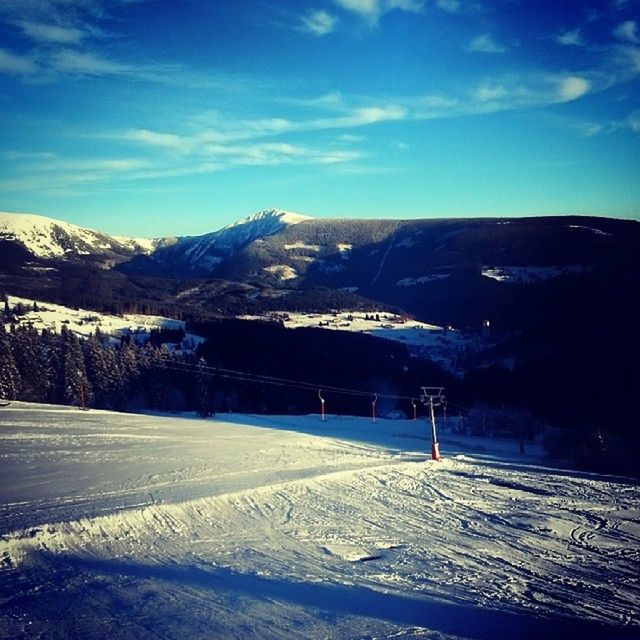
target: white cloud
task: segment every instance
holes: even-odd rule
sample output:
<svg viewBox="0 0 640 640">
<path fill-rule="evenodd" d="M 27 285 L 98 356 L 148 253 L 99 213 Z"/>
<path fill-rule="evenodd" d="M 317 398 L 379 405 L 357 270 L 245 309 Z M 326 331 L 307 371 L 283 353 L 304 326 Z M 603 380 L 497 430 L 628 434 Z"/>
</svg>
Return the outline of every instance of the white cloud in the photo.
<svg viewBox="0 0 640 640">
<path fill-rule="evenodd" d="M 624 122 L 625 127 L 635 133 L 640 133 L 640 110 L 637 110 L 628 115 Z"/>
<path fill-rule="evenodd" d="M 461 4 L 461 0 L 436 0 L 436 4 L 438 8 L 446 12 L 451 13 L 460 13 L 462 8 Z"/>
<path fill-rule="evenodd" d="M 300 29 L 315 36 L 320 37 L 327 35 L 333 32 L 337 22 L 337 18 L 334 16 L 323 10 L 312 10 L 300 19 Z"/>
<path fill-rule="evenodd" d="M 466 48 L 469 51 L 473 52 L 492 53 L 496 53 L 500 54 L 508 51 L 509 48 L 496 42 L 490 34 L 482 34 L 469 42 Z"/>
<path fill-rule="evenodd" d="M 620 23 L 613 32 L 617 39 L 635 44 L 640 43 L 640 37 L 638 33 L 638 26 L 636 22 L 631 20 Z"/>
<path fill-rule="evenodd" d="M 556 42 L 562 45 L 567 46 L 583 46 L 585 43 L 581 33 L 580 28 L 576 28 L 576 29 L 564 32 L 556 36 L 555 37 Z"/>
<path fill-rule="evenodd" d="M 2 157 L 8 160 L 45 160 L 54 159 L 57 155 L 49 151 L 25 151 L 9 150 L 1 153 Z"/>
<path fill-rule="evenodd" d="M 475 89 L 474 94 L 475 99 L 481 103 L 492 102 L 497 100 L 501 100 L 508 96 L 508 92 L 505 86 L 500 84 L 483 84 Z"/>
<path fill-rule="evenodd" d="M 366 136 L 349 134 L 343 134 L 336 139 L 340 142 L 354 143 L 366 141 L 367 137 Z"/>
<path fill-rule="evenodd" d="M 421 13 L 424 8 L 424 0 L 333 0 L 334 4 L 347 11 L 354 13 L 372 26 L 377 24 L 381 16 L 391 11 L 396 10 L 412 13 Z"/>
<path fill-rule="evenodd" d="M 585 78 L 578 76 L 567 76 L 558 80 L 557 91 L 557 95 L 560 102 L 569 102 L 581 97 L 590 91 L 590 82 Z"/>
<path fill-rule="evenodd" d="M 27 36 L 32 39 L 39 42 L 46 42 L 64 44 L 76 44 L 80 42 L 85 35 L 83 31 L 74 27 L 65 27 L 37 22 L 23 21 L 19 21 L 19 25 Z"/>
<path fill-rule="evenodd" d="M 4 49 L 0 48 L 0 73 L 5 73 L 19 75 L 30 75 L 35 74 L 38 70 L 38 66 L 34 60 L 31 57 L 18 55 Z"/>
<path fill-rule="evenodd" d="M 78 51 L 69 49 L 64 49 L 54 53 L 51 58 L 51 65 L 57 71 L 70 74 L 89 75 L 104 75 L 121 74 L 129 72 L 132 70 L 129 66 L 97 56 L 91 53 Z"/>
<path fill-rule="evenodd" d="M 120 137 L 131 141 L 143 143 L 149 145 L 183 153 L 187 152 L 192 145 L 186 138 L 174 134 L 154 131 L 146 129 L 135 129 L 127 132 Z"/>
</svg>

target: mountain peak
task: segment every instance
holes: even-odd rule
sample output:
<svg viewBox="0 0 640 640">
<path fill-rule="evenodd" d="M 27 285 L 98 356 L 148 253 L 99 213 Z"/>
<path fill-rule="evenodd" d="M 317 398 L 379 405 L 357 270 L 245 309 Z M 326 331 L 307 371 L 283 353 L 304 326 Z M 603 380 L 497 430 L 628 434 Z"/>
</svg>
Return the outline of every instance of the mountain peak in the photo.
<svg viewBox="0 0 640 640">
<path fill-rule="evenodd" d="M 223 231 L 237 227 L 251 224 L 253 225 L 262 223 L 267 224 L 277 224 L 281 226 L 287 226 L 305 221 L 312 218 L 306 215 L 287 211 L 281 209 L 273 208 L 259 211 L 253 214 L 244 217 L 222 228 L 220 231 Z"/>
</svg>

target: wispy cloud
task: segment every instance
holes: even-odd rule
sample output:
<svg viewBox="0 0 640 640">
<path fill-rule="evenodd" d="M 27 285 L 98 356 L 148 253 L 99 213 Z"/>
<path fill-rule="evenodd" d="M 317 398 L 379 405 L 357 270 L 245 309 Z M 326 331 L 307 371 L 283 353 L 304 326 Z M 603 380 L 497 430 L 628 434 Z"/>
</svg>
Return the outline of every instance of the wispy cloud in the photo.
<svg viewBox="0 0 640 640">
<path fill-rule="evenodd" d="M 636 133 L 640 134 L 640 110 L 637 110 L 628 115 L 627 118 L 623 121 L 626 128 Z"/>
<path fill-rule="evenodd" d="M 333 15 L 323 10 L 311 10 L 300 18 L 300 22 L 299 29 L 302 31 L 318 37 L 325 36 L 333 32 L 337 23 L 337 18 Z"/>
<path fill-rule="evenodd" d="M 82 75 L 113 75 L 130 74 L 137 69 L 131 66 L 103 58 L 88 52 L 82 52 L 70 49 L 64 49 L 54 53 L 50 60 L 52 68 L 62 73 Z"/>
<path fill-rule="evenodd" d="M 56 158 L 56 154 L 49 151 L 28 151 L 9 150 L 1 152 L 0 156 L 7 160 L 48 160 Z"/>
<path fill-rule="evenodd" d="M 436 0 L 436 6 L 440 9 L 446 12 L 451 13 L 461 13 L 462 9 L 462 4 L 460 0 Z"/>
<path fill-rule="evenodd" d="M 640 43 L 640 38 L 636 21 L 628 20 L 618 25 L 614 30 L 614 36 L 619 40 L 635 44 Z"/>
<path fill-rule="evenodd" d="M 4 49 L 0 48 L 0 73 L 3 73 L 17 75 L 32 75 L 38 72 L 39 68 L 37 64 L 33 58 L 29 56 L 19 55 L 11 52 Z"/>
<path fill-rule="evenodd" d="M 19 21 L 18 24 L 26 36 L 37 42 L 55 43 L 64 44 L 77 44 L 87 35 L 84 31 L 76 27 L 62 26 L 55 25 L 37 22 L 23 21 Z"/>
<path fill-rule="evenodd" d="M 481 3 L 475 0 L 436 0 L 435 4 L 438 9 L 447 13 L 457 15 L 470 15 L 483 13 L 484 9 Z"/>
<path fill-rule="evenodd" d="M 576 28 L 576 29 L 565 31 L 555 36 L 554 38 L 557 43 L 566 46 L 584 46 L 585 44 L 580 28 Z"/>
<path fill-rule="evenodd" d="M 354 14 L 372 26 L 377 25 L 381 16 L 392 11 L 397 10 L 412 13 L 421 13 L 424 8 L 424 0 L 333 0 L 334 4 L 345 10 Z"/>
<path fill-rule="evenodd" d="M 466 46 L 466 50 L 472 52 L 477 52 L 495 54 L 501 54 L 505 53 L 510 49 L 506 46 L 498 43 L 490 34 L 486 33 L 479 36 L 471 40 Z"/>
</svg>

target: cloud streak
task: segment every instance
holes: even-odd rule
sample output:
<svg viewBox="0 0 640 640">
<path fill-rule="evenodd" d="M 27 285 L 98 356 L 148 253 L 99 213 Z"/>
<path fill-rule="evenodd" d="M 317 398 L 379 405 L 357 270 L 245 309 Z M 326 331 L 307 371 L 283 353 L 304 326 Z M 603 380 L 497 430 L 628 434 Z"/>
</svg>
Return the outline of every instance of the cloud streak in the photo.
<svg viewBox="0 0 640 640">
<path fill-rule="evenodd" d="M 26 36 L 37 42 L 65 44 L 78 44 L 87 35 L 84 31 L 78 28 L 61 26 L 37 22 L 21 21 L 18 24 Z"/>
<path fill-rule="evenodd" d="M 411 13 L 422 13 L 424 9 L 424 0 L 333 0 L 334 4 L 342 9 L 355 15 L 367 23 L 371 26 L 377 25 L 381 17 L 385 14 L 396 10 Z"/>
<path fill-rule="evenodd" d="M 507 46 L 500 44 L 489 34 L 485 33 L 471 40 L 466 46 L 466 50 L 472 52 L 478 52 L 492 54 L 501 54 L 506 53 L 509 49 Z"/>
<path fill-rule="evenodd" d="M 319 37 L 325 36 L 333 32 L 337 23 L 336 17 L 323 10 L 312 10 L 300 18 L 300 22 L 299 29 L 304 32 Z"/>
</svg>

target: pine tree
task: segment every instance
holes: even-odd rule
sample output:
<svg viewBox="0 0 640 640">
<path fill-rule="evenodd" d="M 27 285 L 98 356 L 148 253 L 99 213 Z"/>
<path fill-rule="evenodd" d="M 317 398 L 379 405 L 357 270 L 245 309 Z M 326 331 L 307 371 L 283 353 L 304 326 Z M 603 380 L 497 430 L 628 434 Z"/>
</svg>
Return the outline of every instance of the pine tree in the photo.
<svg viewBox="0 0 640 640">
<path fill-rule="evenodd" d="M 77 404 L 82 407 L 86 407 L 86 400 L 88 392 L 87 378 L 82 351 L 77 336 L 68 331 L 63 331 L 62 338 L 63 389 L 64 399 L 70 404 Z"/>
<path fill-rule="evenodd" d="M 207 370 L 207 364 L 205 359 L 201 357 L 198 362 L 197 387 L 198 391 L 197 404 L 197 414 L 203 418 L 209 417 L 215 415 L 215 410 L 213 394 L 212 379 L 211 373 Z"/>
<path fill-rule="evenodd" d="M 7 399 L 12 400 L 17 398 L 21 383 L 20 375 L 15 363 L 10 345 L 10 338 L 6 332 L 3 324 L 0 324 L 0 399 Z"/>
<path fill-rule="evenodd" d="M 19 393 L 21 399 L 34 402 L 43 402 L 47 400 L 49 385 L 48 369 L 41 349 L 40 338 L 35 328 L 31 327 L 20 326 L 13 332 L 12 349 L 15 362 L 20 374 L 22 384 Z"/>
</svg>

